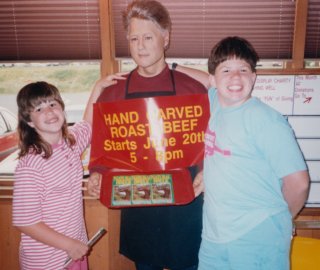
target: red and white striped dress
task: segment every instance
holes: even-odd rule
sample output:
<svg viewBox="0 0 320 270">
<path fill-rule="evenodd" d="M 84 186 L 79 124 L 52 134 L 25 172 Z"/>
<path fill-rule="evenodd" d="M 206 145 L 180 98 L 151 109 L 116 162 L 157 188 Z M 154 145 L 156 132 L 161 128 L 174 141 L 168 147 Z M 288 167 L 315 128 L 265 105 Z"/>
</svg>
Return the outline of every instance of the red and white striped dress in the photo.
<svg viewBox="0 0 320 270">
<path fill-rule="evenodd" d="M 16 168 L 15 175 L 13 202 L 13 225 L 18 226 L 27 226 L 42 222 L 58 232 L 87 243 L 87 237 L 83 213 L 82 181 L 83 177 L 83 169 L 81 159 L 81 154 L 88 145 L 91 139 L 91 126 L 87 123 L 83 121 L 70 128 L 70 132 L 75 135 L 76 143 L 73 147 L 69 147 L 66 142 L 53 146 L 53 155 L 48 159 L 44 159 L 41 155 L 29 154 L 21 158 Z M 64 263 L 68 256 L 65 251 L 56 249 L 37 241 L 22 233 L 20 245 L 20 261 L 21 269 L 26 270 L 57 270 L 62 269 Z"/>
</svg>

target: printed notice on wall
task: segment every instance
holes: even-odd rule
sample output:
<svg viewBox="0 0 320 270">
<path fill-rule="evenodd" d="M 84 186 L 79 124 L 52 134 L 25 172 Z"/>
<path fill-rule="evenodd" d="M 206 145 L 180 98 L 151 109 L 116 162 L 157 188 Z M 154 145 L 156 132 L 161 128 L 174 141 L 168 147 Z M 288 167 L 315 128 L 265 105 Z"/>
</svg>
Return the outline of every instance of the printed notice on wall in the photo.
<svg viewBox="0 0 320 270">
<path fill-rule="evenodd" d="M 320 115 L 320 75 L 300 75 L 296 76 L 295 83 L 295 90 L 294 107 L 293 111 L 295 115 Z"/>
<path fill-rule="evenodd" d="M 263 102 L 267 104 L 278 111 L 284 115 L 290 115 L 293 113 L 294 81 L 294 75 L 278 75 L 280 76 L 258 75 L 256 81 L 252 95 L 258 98 Z"/>
</svg>

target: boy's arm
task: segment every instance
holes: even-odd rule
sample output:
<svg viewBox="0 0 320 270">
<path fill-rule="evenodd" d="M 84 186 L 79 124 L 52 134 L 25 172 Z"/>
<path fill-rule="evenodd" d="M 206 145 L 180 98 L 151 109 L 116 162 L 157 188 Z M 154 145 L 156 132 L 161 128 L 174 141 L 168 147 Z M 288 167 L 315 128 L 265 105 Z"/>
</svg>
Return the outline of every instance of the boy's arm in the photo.
<svg viewBox="0 0 320 270">
<path fill-rule="evenodd" d="M 75 260 L 81 259 L 82 257 L 86 255 L 89 249 L 87 245 L 79 240 L 73 239 L 62 234 L 52 229 L 43 222 L 40 222 L 35 224 L 27 226 L 16 226 L 21 232 L 29 236 L 37 241 L 53 247 L 58 249 L 63 250 L 67 253 L 69 257 Z"/>
<path fill-rule="evenodd" d="M 177 65 L 175 69 L 178 71 L 183 73 L 198 81 L 203 84 L 206 89 L 209 89 L 210 87 L 209 79 L 209 75 L 207 72 L 197 69 L 187 67 L 179 65 Z"/>
<path fill-rule="evenodd" d="M 86 121 L 91 124 L 92 124 L 93 112 L 93 105 L 99 97 L 103 90 L 109 86 L 113 85 L 117 83 L 117 80 L 123 80 L 126 78 L 121 75 L 127 74 L 125 73 L 118 73 L 116 74 L 110 75 L 106 77 L 102 78 L 96 82 L 87 103 L 83 118 Z"/>
<path fill-rule="evenodd" d="M 298 214 L 304 205 L 308 195 L 309 187 L 309 181 L 310 181 L 308 172 L 305 170 L 306 171 L 301 171 L 291 174 L 287 176 L 283 177 L 283 183 L 282 192 L 285 199 L 289 207 L 289 209 L 293 218 Z"/>
</svg>

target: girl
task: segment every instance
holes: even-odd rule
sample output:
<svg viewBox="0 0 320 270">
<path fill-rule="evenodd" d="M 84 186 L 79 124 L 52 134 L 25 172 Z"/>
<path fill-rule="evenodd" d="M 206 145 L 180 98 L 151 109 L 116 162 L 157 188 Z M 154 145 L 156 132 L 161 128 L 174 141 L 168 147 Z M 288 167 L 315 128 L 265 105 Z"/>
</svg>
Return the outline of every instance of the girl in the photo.
<svg viewBox="0 0 320 270">
<path fill-rule="evenodd" d="M 83 214 L 82 182 L 83 170 L 81 160 L 81 154 L 88 145 L 91 138 L 91 127 L 92 105 L 89 101 L 83 120 L 68 129 L 64 112 L 64 103 L 56 87 L 45 82 L 36 82 L 24 86 L 19 92 L 17 97 L 18 111 L 18 129 L 20 140 L 19 162 L 15 171 L 15 176 L 13 206 L 13 224 L 21 231 L 20 258 L 21 269 L 39 269 L 54 270 L 61 269 L 69 256 L 75 261 L 68 269 L 87 269 L 87 260 L 86 255 L 88 251 L 86 229 Z"/>
</svg>

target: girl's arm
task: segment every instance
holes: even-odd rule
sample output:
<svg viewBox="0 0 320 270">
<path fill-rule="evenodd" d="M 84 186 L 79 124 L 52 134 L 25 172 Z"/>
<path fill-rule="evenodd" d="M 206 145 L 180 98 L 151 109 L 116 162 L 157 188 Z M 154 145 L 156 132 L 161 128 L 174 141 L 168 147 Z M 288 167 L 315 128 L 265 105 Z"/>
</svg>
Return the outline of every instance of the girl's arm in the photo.
<svg viewBox="0 0 320 270">
<path fill-rule="evenodd" d="M 206 72 L 201 70 L 188 67 L 179 65 L 177 65 L 175 69 L 180 72 L 184 73 L 189 76 L 198 81 L 204 85 L 206 89 L 208 89 L 210 88 L 209 77 L 209 73 Z"/>
<path fill-rule="evenodd" d="M 74 260 L 79 260 L 88 253 L 89 247 L 84 243 L 78 240 L 73 239 L 55 231 L 42 222 L 33 225 L 27 226 L 16 226 L 21 232 L 40 242 L 58 249 L 63 250 L 68 254 L 68 256 Z"/>
<path fill-rule="evenodd" d="M 101 79 L 96 82 L 89 98 L 84 114 L 83 119 L 89 123 L 92 124 L 93 110 L 93 105 L 96 101 L 104 89 L 108 87 L 117 83 L 117 80 L 125 80 L 126 78 L 122 76 L 127 73 L 118 73 L 116 74 L 110 75 Z"/>
</svg>

